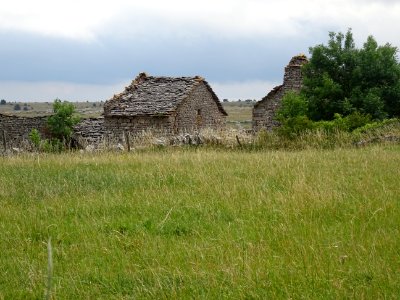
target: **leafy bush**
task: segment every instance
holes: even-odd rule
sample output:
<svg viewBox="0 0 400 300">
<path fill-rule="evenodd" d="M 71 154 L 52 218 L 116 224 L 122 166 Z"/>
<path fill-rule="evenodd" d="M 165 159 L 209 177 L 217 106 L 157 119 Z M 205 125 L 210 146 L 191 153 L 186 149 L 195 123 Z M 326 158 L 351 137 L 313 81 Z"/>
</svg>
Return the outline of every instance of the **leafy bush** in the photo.
<svg viewBox="0 0 400 300">
<path fill-rule="evenodd" d="M 303 96 L 293 92 L 289 92 L 283 96 L 281 108 L 277 112 L 277 119 L 282 125 L 277 129 L 279 134 L 289 138 L 297 136 L 301 132 L 312 129 L 313 125 L 306 115 L 308 110 L 308 106 L 307 102 Z"/>
<path fill-rule="evenodd" d="M 333 120 L 324 120 L 315 122 L 311 121 L 308 117 L 304 115 L 291 117 L 285 119 L 281 117 L 281 126 L 276 129 L 277 133 L 285 137 L 289 138 L 293 138 L 302 134 L 309 131 L 322 131 L 328 134 L 340 132 L 351 132 L 358 128 L 365 126 L 371 122 L 371 115 L 364 115 L 356 111 L 350 115 L 343 117 L 339 114 L 335 114 Z"/>
<path fill-rule="evenodd" d="M 371 115 L 367 114 L 363 114 L 357 111 L 356 111 L 351 114 L 345 117 L 344 120 L 347 125 L 347 129 L 348 131 L 352 131 L 360 127 L 362 127 L 371 122 Z"/>
<path fill-rule="evenodd" d="M 30 141 L 33 145 L 36 150 L 39 150 L 43 152 L 52 153 L 59 153 L 65 150 L 65 145 L 58 139 L 46 139 L 42 140 L 40 134 L 40 132 L 36 129 L 32 129 L 32 130 L 29 134 L 29 139 Z"/>
<path fill-rule="evenodd" d="M 395 118 L 393 119 L 386 119 L 382 121 L 377 121 L 365 124 L 366 125 L 357 128 L 352 132 L 357 133 L 363 133 L 372 132 L 380 130 L 384 128 L 390 129 L 390 127 L 400 128 L 400 120 Z"/>
<path fill-rule="evenodd" d="M 54 115 L 48 117 L 48 126 L 50 131 L 54 138 L 59 140 L 65 145 L 69 145 L 73 131 L 73 126 L 77 124 L 80 118 L 74 115 L 75 111 L 75 108 L 73 104 L 66 101 L 62 102 L 60 99 L 56 99 L 53 104 Z"/>
<path fill-rule="evenodd" d="M 286 119 L 301 116 L 306 116 L 308 111 L 308 104 L 306 100 L 303 96 L 292 91 L 286 93 L 283 98 L 282 101 L 282 105 L 277 114 L 277 120 L 282 121 Z"/>
<path fill-rule="evenodd" d="M 38 151 L 41 143 L 41 137 L 39 131 L 36 129 L 32 129 L 30 133 L 29 134 L 29 138 L 31 142 Z"/>
<path fill-rule="evenodd" d="M 333 119 L 329 120 L 311 121 L 309 114 L 309 104 L 304 95 L 292 92 L 289 92 L 283 96 L 281 108 L 277 112 L 277 120 L 282 124 L 277 130 L 278 134 L 289 138 L 293 138 L 307 131 L 320 130 L 330 133 L 339 131 L 350 132 L 359 127 L 365 126 L 367 123 L 371 122 L 371 114 L 364 114 L 356 110 L 344 117 L 338 113 L 333 114 Z"/>
<path fill-rule="evenodd" d="M 323 120 L 324 121 L 313 122 L 314 126 L 314 129 L 321 130 L 322 130 L 326 133 L 331 133 L 341 131 L 348 131 L 348 126 L 345 119 L 339 114 L 335 114 L 334 119 L 334 120 L 327 121 Z"/>
<path fill-rule="evenodd" d="M 362 114 L 356 111 L 351 114 L 343 118 L 340 114 L 335 114 L 333 120 L 327 121 L 323 121 L 313 122 L 314 126 L 314 129 L 319 129 L 327 131 L 325 132 L 341 131 L 350 132 L 371 122 L 371 116 Z"/>
<path fill-rule="evenodd" d="M 288 138 L 293 138 L 297 136 L 301 133 L 306 131 L 311 130 L 314 128 L 314 122 L 310 121 L 307 116 L 301 115 L 303 116 L 297 116 L 288 118 L 281 121 L 281 126 L 276 129 L 279 134 Z"/>
<path fill-rule="evenodd" d="M 59 153 L 65 150 L 65 145 L 58 139 L 45 139 L 41 144 L 40 148 L 43 152 L 54 153 Z"/>
</svg>

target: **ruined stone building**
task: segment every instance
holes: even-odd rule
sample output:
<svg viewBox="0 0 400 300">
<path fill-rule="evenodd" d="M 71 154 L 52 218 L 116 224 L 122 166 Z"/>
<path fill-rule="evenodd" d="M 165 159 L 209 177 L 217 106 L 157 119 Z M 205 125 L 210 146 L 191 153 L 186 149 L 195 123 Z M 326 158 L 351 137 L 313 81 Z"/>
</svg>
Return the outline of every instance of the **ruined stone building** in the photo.
<svg viewBox="0 0 400 300">
<path fill-rule="evenodd" d="M 167 136 L 183 133 L 190 133 L 203 128 L 211 128 L 215 129 L 222 128 L 225 124 L 225 120 L 227 115 L 218 98 L 208 83 L 202 77 L 154 77 L 141 73 L 124 91 L 104 103 L 104 116 L 99 118 L 82 119 L 74 128 L 73 138 L 80 145 L 98 145 L 106 140 L 110 142 L 123 140 L 126 132 L 133 135 L 148 131 Z M 9 147 L 20 147 L 29 140 L 28 136 L 32 129 L 38 129 L 42 137 L 50 137 L 47 128 L 47 117 L 22 117 L 0 114 L 0 130 L 1 140 L 5 141 Z"/>
<path fill-rule="evenodd" d="M 299 55 L 292 58 L 289 63 L 285 68 L 284 80 L 282 85 L 274 87 L 267 95 L 254 105 L 252 116 L 252 129 L 256 132 L 263 128 L 269 130 L 271 130 L 279 125 L 275 118 L 276 112 L 280 107 L 283 96 L 286 92 L 291 91 L 299 92 L 302 86 L 302 79 L 301 66 L 308 62 L 306 55 Z"/>
<path fill-rule="evenodd" d="M 140 73 L 124 91 L 106 102 L 104 106 L 104 126 L 107 131 L 117 134 L 121 134 L 125 131 L 133 134 L 148 130 L 168 135 L 189 132 L 207 127 L 217 129 L 224 125 L 227 114 L 221 104 L 217 96 L 213 91 L 209 84 L 201 77 L 159 77 L 149 76 L 144 73 Z"/>
</svg>

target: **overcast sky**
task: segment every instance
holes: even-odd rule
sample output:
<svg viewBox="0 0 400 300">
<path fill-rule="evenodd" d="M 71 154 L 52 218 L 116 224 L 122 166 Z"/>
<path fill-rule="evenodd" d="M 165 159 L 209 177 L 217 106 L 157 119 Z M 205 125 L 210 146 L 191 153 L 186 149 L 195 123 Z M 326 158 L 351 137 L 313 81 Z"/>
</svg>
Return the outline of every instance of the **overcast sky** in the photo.
<svg viewBox="0 0 400 300">
<path fill-rule="evenodd" d="M 199 75 L 206 78 L 221 99 L 260 99 L 274 86 L 282 82 L 283 70 L 292 56 L 302 53 L 308 54 L 308 47 L 327 42 L 329 31 L 344 32 L 351 27 L 358 46 L 362 45 L 368 35 L 373 35 L 380 44 L 387 43 L 400 47 L 400 1 L 380 0 L 278 0 L 204 0 L 200 1 L 182 0 L 115 0 L 111 1 L 93 0 L 2 0 L 0 7 L 0 97 L 10 101 L 51 101 L 56 98 L 73 101 L 106 100 L 123 90 L 139 72 L 144 71 L 151 75 L 178 76 L 190 76 Z"/>
</svg>

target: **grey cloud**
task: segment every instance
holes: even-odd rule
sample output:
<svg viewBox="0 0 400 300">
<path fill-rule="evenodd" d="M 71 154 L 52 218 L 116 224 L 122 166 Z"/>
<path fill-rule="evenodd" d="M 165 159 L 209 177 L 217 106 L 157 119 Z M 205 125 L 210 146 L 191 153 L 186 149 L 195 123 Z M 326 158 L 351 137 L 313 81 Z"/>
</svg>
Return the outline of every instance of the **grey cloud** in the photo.
<svg viewBox="0 0 400 300">
<path fill-rule="evenodd" d="M 155 33 L 149 36 L 129 39 L 104 36 L 96 43 L 82 43 L 65 39 L 47 38 L 42 36 L 12 33 L 0 33 L 1 46 L 0 51 L 0 64 L 5 72 L 0 72 L 0 80 L 47 81 L 64 81 L 94 84 L 118 82 L 123 79 L 134 77 L 140 71 L 145 71 L 154 74 L 177 76 L 182 75 L 201 75 L 212 81 L 239 81 L 256 79 L 261 80 L 280 81 L 283 73 L 283 69 L 290 57 L 301 52 L 306 52 L 311 42 L 308 38 L 295 40 L 275 39 L 226 39 L 207 36 L 199 36 L 193 39 L 160 37 Z"/>
</svg>

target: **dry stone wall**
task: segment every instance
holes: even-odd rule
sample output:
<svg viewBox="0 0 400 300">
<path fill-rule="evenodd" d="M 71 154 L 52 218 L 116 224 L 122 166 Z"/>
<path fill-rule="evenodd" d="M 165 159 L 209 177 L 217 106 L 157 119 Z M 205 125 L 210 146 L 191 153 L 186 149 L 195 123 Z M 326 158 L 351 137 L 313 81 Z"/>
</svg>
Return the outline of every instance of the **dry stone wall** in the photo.
<svg viewBox="0 0 400 300">
<path fill-rule="evenodd" d="M 262 129 L 271 130 L 279 125 L 279 122 L 275 119 L 276 111 L 280 108 L 282 99 L 285 93 L 289 91 L 299 92 L 301 90 L 303 77 L 301 71 L 301 66 L 307 63 L 308 61 L 305 55 L 299 55 L 292 58 L 285 70 L 283 85 L 277 86 L 265 97 L 260 101 L 256 103 L 253 109 L 253 114 L 252 123 L 253 131 L 257 132 Z"/>
<path fill-rule="evenodd" d="M 279 108 L 284 94 L 284 89 L 282 85 L 275 87 L 257 106 L 257 103 L 253 109 L 253 113 L 252 120 L 253 131 L 258 131 L 263 128 L 269 131 L 278 126 L 279 126 L 279 122 L 275 119 L 276 112 Z"/>
<path fill-rule="evenodd" d="M 131 135 L 137 135 L 142 133 L 146 131 L 150 131 L 156 134 L 163 134 L 167 135 L 171 134 L 172 130 L 172 120 L 171 116 L 136 116 L 132 117 L 106 117 L 104 120 L 104 127 L 106 135 L 113 138 L 118 141 L 123 141 L 125 133 L 129 133 Z"/>
<path fill-rule="evenodd" d="M 12 116 L 0 114 L 0 136 L 3 140 L 3 132 L 5 135 L 6 143 L 6 147 L 9 148 L 15 147 L 18 148 L 23 146 L 28 143 L 29 138 L 29 134 L 33 129 L 37 129 L 40 133 L 42 137 L 48 137 L 49 133 L 47 129 L 47 117 L 28 117 Z M 2 141 L 0 147 L 4 147 L 3 143 Z"/>
<path fill-rule="evenodd" d="M 17 148 L 24 148 L 29 145 L 29 133 L 34 129 L 38 130 L 42 139 L 49 138 L 51 137 L 50 133 L 47 127 L 47 116 L 33 117 L 27 117 L 15 116 L 0 114 L 0 137 L 1 141 L 0 145 L 0 149 L 4 148 L 3 141 L 3 132 L 5 133 L 6 145 L 6 149 Z M 102 118 L 91 118 L 89 119 L 84 119 L 74 127 L 74 131 L 73 138 L 77 141 L 79 145 L 83 147 L 87 145 L 94 145 L 96 146 L 103 142 L 105 136 L 104 119 Z"/>
<path fill-rule="evenodd" d="M 82 119 L 74 128 L 73 138 L 77 142 L 80 147 L 84 148 L 90 145 L 97 147 L 105 141 L 106 131 L 104 125 L 104 118 L 89 118 L 87 119 Z"/>
</svg>

